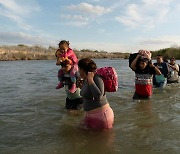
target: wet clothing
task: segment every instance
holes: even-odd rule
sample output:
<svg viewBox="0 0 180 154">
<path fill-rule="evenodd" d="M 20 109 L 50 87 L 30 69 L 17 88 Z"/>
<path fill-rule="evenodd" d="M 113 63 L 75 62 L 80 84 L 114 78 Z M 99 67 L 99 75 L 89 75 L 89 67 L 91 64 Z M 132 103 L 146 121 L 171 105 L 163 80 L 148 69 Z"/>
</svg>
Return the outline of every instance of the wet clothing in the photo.
<svg viewBox="0 0 180 154">
<path fill-rule="evenodd" d="M 161 72 L 164 77 L 163 79 L 163 77 L 159 78 L 159 79 L 158 81 L 155 75 L 153 79 L 153 84 L 155 87 L 164 88 L 165 87 L 167 83 L 167 79 L 169 71 L 167 63 L 163 62 L 161 64 L 155 63 L 154 64 Z"/>
<path fill-rule="evenodd" d="M 69 92 L 69 90 L 72 85 L 71 78 L 70 80 L 69 74 L 65 74 L 63 79 L 65 87 L 66 97 L 67 95 L 65 107 L 67 109 L 73 109 L 78 110 L 82 108 L 83 99 L 82 98 L 80 95 L 80 90 L 78 87 L 74 93 Z"/>
<path fill-rule="evenodd" d="M 81 89 L 81 92 L 80 93 L 83 98 L 83 107 L 85 111 L 89 111 L 103 106 L 104 105 L 108 103 L 105 92 L 104 91 L 104 83 L 100 76 L 99 76 L 96 74 L 95 73 L 94 79 L 94 83 L 89 85 L 90 84 L 86 81 L 85 80 Z"/>
<path fill-rule="evenodd" d="M 85 111 L 86 111 L 84 120 L 83 122 L 86 127 L 93 129 L 108 129 L 113 127 L 114 118 L 114 114 L 113 111 L 109 105 L 108 101 L 107 100 L 106 95 L 104 91 L 104 83 L 100 76 L 99 77 L 96 73 L 94 76 L 94 83 L 89 85 L 90 84 L 86 81 L 85 80 L 82 87 L 80 93 L 83 98 L 83 107 Z"/>
<path fill-rule="evenodd" d="M 65 91 L 68 98 L 71 99 L 82 98 L 80 95 L 80 90 L 78 87 L 77 90 L 73 93 L 69 92 L 69 88 L 66 84 L 65 87 Z"/>
<path fill-rule="evenodd" d="M 147 96 L 148 95 L 142 96 L 144 95 L 140 95 L 135 92 L 133 96 L 133 99 L 150 99 L 151 97 L 151 95 Z"/>
<path fill-rule="evenodd" d="M 154 63 L 154 64 L 161 72 L 164 76 L 166 79 L 168 77 L 169 69 L 168 68 L 168 64 L 164 62 L 160 63 L 162 64 Z"/>
<path fill-rule="evenodd" d="M 156 73 L 154 69 L 148 66 L 143 70 L 142 70 L 139 68 L 136 69 L 135 74 L 135 93 L 133 97 L 133 99 L 145 98 L 149 98 L 152 94 L 152 88 L 153 74 L 155 74 Z"/>
<path fill-rule="evenodd" d="M 179 66 L 176 64 L 172 65 L 177 68 L 175 69 L 177 70 L 173 70 L 170 66 L 169 68 L 170 72 L 168 79 L 168 83 L 175 83 L 179 82 L 179 75 L 178 74 L 179 70 Z"/>
<path fill-rule="evenodd" d="M 85 117 L 83 121 L 83 125 L 87 128 L 96 129 L 94 130 L 103 129 L 109 129 L 113 127 L 114 119 L 114 115 L 113 111 L 110 107 L 109 104 L 106 104 L 105 107 L 99 110 L 91 111 L 92 112 L 87 112 L 85 113 Z"/>
<path fill-rule="evenodd" d="M 78 110 L 82 109 L 82 107 L 83 99 L 81 98 L 69 99 L 67 96 L 66 101 L 65 108 L 68 109 Z"/>
</svg>

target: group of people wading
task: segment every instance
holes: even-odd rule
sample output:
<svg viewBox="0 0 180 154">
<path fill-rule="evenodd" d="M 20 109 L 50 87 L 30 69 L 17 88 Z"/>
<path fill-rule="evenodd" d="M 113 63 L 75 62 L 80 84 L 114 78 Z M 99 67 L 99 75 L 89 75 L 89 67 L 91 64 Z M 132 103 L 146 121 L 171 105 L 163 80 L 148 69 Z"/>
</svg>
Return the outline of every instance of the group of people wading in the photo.
<svg viewBox="0 0 180 154">
<path fill-rule="evenodd" d="M 129 58 L 129 65 L 131 69 L 135 72 L 135 92 L 133 98 L 136 99 L 146 99 L 151 97 L 153 92 L 152 91 L 153 87 L 158 88 L 164 88 L 167 84 L 168 83 L 178 83 L 179 81 L 179 65 L 175 63 L 175 59 L 174 57 L 170 58 L 170 64 L 167 60 L 165 61 L 163 60 L 163 56 L 161 55 L 157 55 L 157 62 L 153 64 L 151 58 L 151 54 L 149 51 L 143 50 L 139 50 L 139 52 L 134 54 L 131 54 Z"/>
<path fill-rule="evenodd" d="M 59 42 L 59 48 L 56 52 L 55 55 L 57 59 L 56 65 L 62 66 L 58 72 L 58 78 L 59 82 L 55 89 L 59 89 L 65 87 L 66 95 L 67 95 L 65 109 L 78 110 L 83 107 L 85 112 L 85 116 L 82 123 L 83 127 L 97 130 L 108 129 L 113 127 L 114 119 L 114 114 L 112 109 L 106 97 L 106 92 L 113 92 L 117 90 L 118 78 L 115 69 L 111 67 L 99 69 L 100 75 L 95 62 L 88 58 L 84 58 L 79 61 L 74 52 L 69 46 L 69 41 L 63 40 Z M 179 66 L 175 63 L 175 59 L 173 56 L 170 60 L 170 63 L 163 61 L 163 55 L 157 55 L 157 63 L 152 64 L 151 57 L 151 53 L 145 50 L 141 50 L 137 53 L 131 54 L 129 58 L 129 65 L 131 69 L 135 72 L 135 91 L 133 99 L 146 99 L 151 97 L 152 93 L 153 85 L 156 87 L 163 88 L 165 87 L 167 83 L 172 83 L 179 81 L 178 71 L 179 73 Z"/>
</svg>

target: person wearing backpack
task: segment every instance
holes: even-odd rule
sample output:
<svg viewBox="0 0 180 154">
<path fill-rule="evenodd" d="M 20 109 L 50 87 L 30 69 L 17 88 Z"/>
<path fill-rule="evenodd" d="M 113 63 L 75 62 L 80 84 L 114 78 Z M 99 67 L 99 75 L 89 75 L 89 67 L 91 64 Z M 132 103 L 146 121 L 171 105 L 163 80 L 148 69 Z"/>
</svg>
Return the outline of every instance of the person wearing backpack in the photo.
<svg viewBox="0 0 180 154">
<path fill-rule="evenodd" d="M 173 56 L 171 59 L 170 57 L 170 62 L 168 66 L 169 66 L 170 73 L 167 81 L 169 82 L 167 83 L 178 83 L 179 82 L 179 78 L 178 71 L 179 73 L 179 68 L 178 64 L 175 63 L 175 59 Z"/>
<path fill-rule="evenodd" d="M 80 93 L 83 98 L 83 107 L 85 111 L 85 116 L 83 121 L 82 126 L 86 128 L 98 130 L 109 129 L 113 127 L 114 119 L 114 115 L 113 111 L 110 106 L 106 97 L 105 88 L 103 80 L 96 72 L 97 68 L 96 63 L 92 60 L 88 58 L 84 58 L 84 59 L 79 60 L 78 64 L 79 72 L 81 78 L 85 80 L 82 86 L 81 91 Z"/>
<path fill-rule="evenodd" d="M 161 75 L 160 76 L 156 75 L 153 77 L 153 84 L 155 88 L 161 88 L 161 89 L 165 87 L 167 83 L 167 79 L 169 72 L 168 64 L 165 62 L 163 62 L 163 56 L 161 55 L 157 55 L 157 62 L 153 64 L 161 71 Z"/>
<path fill-rule="evenodd" d="M 151 97 L 152 93 L 152 83 L 153 75 L 158 74 L 156 75 L 161 75 L 161 73 L 159 69 L 155 66 L 152 63 L 150 59 L 146 58 L 139 53 L 135 55 L 137 56 L 136 57 L 132 62 L 132 58 L 130 58 L 130 64 L 129 64 L 131 69 L 135 72 L 135 92 L 133 96 L 133 99 L 147 99 Z M 133 54 L 132 56 L 134 56 Z"/>
</svg>

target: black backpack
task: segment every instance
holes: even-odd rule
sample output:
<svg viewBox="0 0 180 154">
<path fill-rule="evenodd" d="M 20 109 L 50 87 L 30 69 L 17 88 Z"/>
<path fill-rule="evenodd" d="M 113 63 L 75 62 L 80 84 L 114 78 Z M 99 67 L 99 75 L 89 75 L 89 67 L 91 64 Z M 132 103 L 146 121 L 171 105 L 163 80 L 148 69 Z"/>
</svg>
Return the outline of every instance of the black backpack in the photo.
<svg viewBox="0 0 180 154">
<path fill-rule="evenodd" d="M 180 71 L 179 69 L 178 75 L 180 76 Z M 180 70 L 180 64 L 178 64 L 179 68 Z"/>
<path fill-rule="evenodd" d="M 132 53 L 134 54 L 130 54 L 129 59 L 129 66 L 131 69 L 131 64 L 134 60 L 138 54 L 139 53 Z"/>
</svg>

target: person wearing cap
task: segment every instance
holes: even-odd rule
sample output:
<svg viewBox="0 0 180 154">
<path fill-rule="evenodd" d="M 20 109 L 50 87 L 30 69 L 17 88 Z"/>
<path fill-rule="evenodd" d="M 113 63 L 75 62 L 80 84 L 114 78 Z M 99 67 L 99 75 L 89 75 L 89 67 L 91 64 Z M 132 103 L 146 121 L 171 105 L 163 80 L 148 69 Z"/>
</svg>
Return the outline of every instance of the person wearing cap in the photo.
<svg viewBox="0 0 180 154">
<path fill-rule="evenodd" d="M 152 95 L 152 86 L 153 76 L 154 74 L 161 75 L 161 73 L 159 69 L 155 66 L 154 66 L 149 58 L 146 58 L 139 53 L 136 57 L 132 62 L 130 66 L 130 67 L 135 73 L 135 92 L 133 98 L 134 99 L 147 99 L 151 97 Z"/>
<path fill-rule="evenodd" d="M 168 65 L 167 63 L 163 61 L 163 56 L 161 55 L 157 55 L 157 61 L 158 62 L 154 63 L 154 67 L 155 66 L 161 71 L 161 75 L 155 75 L 153 78 L 153 84 L 155 88 L 163 88 L 165 87 L 167 83 L 167 79 L 169 72 Z"/>
<path fill-rule="evenodd" d="M 167 80 L 168 83 L 178 83 L 179 81 L 179 75 L 178 74 L 179 70 L 179 66 L 177 65 L 174 57 L 172 57 L 171 59 L 170 57 L 169 69 L 170 71 L 169 76 Z"/>
</svg>

